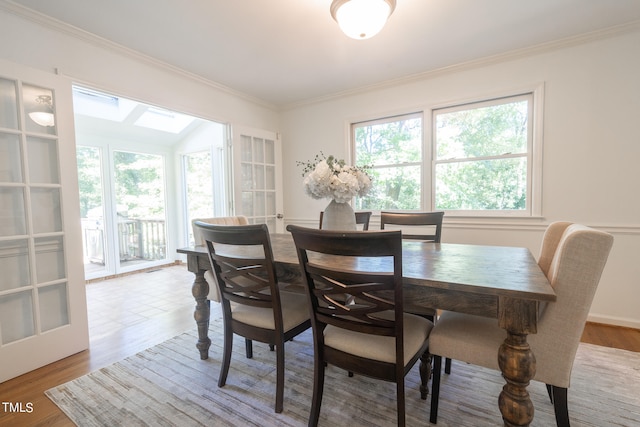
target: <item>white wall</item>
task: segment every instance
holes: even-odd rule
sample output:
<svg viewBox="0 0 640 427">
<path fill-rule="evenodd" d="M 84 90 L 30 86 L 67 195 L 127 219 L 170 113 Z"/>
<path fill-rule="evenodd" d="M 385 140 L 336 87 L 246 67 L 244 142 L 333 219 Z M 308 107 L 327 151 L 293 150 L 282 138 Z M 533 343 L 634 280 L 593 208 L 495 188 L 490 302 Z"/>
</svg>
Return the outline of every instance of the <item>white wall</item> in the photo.
<svg viewBox="0 0 640 427">
<path fill-rule="evenodd" d="M 539 52 L 433 74 L 387 87 L 382 87 L 289 109 L 282 114 L 286 222 L 307 225 L 317 225 L 318 211 L 324 208 L 328 201 L 315 201 L 304 195 L 299 169 L 295 165 L 295 161 L 312 159 L 318 151 L 348 158 L 348 130 L 350 122 L 421 110 L 451 102 L 484 96 L 541 83 L 545 84 L 544 107 L 543 186 L 542 218 L 524 219 L 482 220 L 445 218 L 444 242 L 481 243 L 529 247 L 537 257 L 543 232 L 548 223 L 557 220 L 567 220 L 586 224 L 611 232 L 616 240 L 590 313 L 590 320 L 640 328 L 640 200 L 638 186 L 640 182 L 640 140 L 638 128 L 640 109 L 640 33 L 636 31 Z"/>
</svg>

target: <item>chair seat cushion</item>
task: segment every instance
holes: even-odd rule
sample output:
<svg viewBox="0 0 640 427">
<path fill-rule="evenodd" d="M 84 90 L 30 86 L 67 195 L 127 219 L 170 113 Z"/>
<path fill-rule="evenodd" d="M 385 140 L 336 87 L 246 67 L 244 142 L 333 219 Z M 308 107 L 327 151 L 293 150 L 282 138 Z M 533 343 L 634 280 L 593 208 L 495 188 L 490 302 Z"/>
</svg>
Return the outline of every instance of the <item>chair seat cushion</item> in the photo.
<svg viewBox="0 0 640 427">
<path fill-rule="evenodd" d="M 306 295 L 295 293 L 281 291 L 280 296 L 282 308 L 283 322 L 283 326 L 285 332 L 295 327 L 309 319 L 309 309 Z M 232 304 L 232 317 L 238 321 L 250 325 L 267 329 L 275 329 L 274 315 L 272 308 L 260 308 L 243 305 L 238 305 Z"/>
<path fill-rule="evenodd" d="M 325 345 L 344 352 L 370 359 L 391 363 L 395 363 L 395 337 L 377 336 L 344 329 L 329 325 L 324 330 Z M 404 313 L 404 362 L 405 366 L 418 351 L 429 336 L 433 323 L 422 317 L 406 313 Z M 390 311 L 379 317 L 389 318 L 393 317 L 394 312 Z"/>
<path fill-rule="evenodd" d="M 444 311 L 439 318 L 430 336 L 429 351 L 433 354 L 493 369 L 499 370 L 498 361 L 498 348 L 506 337 L 506 331 L 499 327 L 497 319 L 453 312 Z"/>
</svg>

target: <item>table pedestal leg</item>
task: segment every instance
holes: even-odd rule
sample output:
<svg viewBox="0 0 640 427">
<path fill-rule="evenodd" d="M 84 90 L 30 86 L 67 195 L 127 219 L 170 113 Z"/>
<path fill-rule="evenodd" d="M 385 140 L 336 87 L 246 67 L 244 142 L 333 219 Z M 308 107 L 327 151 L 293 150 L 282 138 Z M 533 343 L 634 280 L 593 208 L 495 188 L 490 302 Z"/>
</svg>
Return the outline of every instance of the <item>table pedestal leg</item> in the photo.
<svg viewBox="0 0 640 427">
<path fill-rule="evenodd" d="M 197 324 L 198 334 L 199 339 L 196 346 L 200 353 L 201 360 L 208 359 L 208 352 L 211 342 L 208 336 L 209 323 L 210 317 L 210 302 L 207 298 L 209 291 L 209 286 L 207 282 L 204 278 L 204 270 L 198 270 L 195 274 L 195 279 L 192 286 L 192 294 L 196 301 L 196 305 L 194 313 L 194 318 Z"/>
<path fill-rule="evenodd" d="M 508 331 L 508 335 L 499 350 L 498 357 L 499 365 L 506 383 L 499 397 L 499 407 L 502 414 L 505 426 L 528 426 L 532 422 L 534 414 L 534 408 L 526 387 L 535 374 L 536 366 L 535 357 L 526 340 L 526 334 L 514 334 Z"/>
</svg>

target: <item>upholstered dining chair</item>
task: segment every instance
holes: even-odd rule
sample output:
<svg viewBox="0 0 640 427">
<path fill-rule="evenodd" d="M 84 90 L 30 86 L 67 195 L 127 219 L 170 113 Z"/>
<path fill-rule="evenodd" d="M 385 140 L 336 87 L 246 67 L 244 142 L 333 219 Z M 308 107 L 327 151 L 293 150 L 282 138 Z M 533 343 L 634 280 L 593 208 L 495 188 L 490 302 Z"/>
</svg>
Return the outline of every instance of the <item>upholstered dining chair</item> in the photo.
<svg viewBox="0 0 640 427">
<path fill-rule="evenodd" d="M 192 227 L 195 245 L 206 245 L 200 233 L 200 229 L 194 225 L 197 222 L 202 222 L 210 224 L 223 225 L 248 225 L 248 219 L 244 216 L 228 216 L 224 217 L 198 218 L 192 220 Z M 207 270 L 203 275 L 209 286 L 209 292 L 207 298 L 210 301 L 220 302 L 220 298 L 217 285 L 215 279 L 215 277 L 212 270 Z"/>
<path fill-rule="evenodd" d="M 219 388 L 225 385 L 231 360 L 233 339 L 234 334 L 244 337 L 248 346 L 253 341 L 263 342 L 275 347 L 276 357 L 276 389 L 275 412 L 280 413 L 283 409 L 285 354 L 284 343 L 311 327 L 306 295 L 280 291 L 278 283 L 268 229 L 266 224 L 233 226 L 215 225 L 197 222 L 195 224 L 206 244 L 210 260 L 216 279 L 222 306 L 224 329 L 224 340 L 223 359 L 218 384 Z"/>
<path fill-rule="evenodd" d="M 356 225 L 362 225 L 362 230 L 366 232 L 369 228 L 370 219 L 373 212 L 370 211 L 357 211 L 355 213 Z M 320 211 L 319 228 L 322 229 L 324 213 L 324 211 Z"/>
<path fill-rule="evenodd" d="M 397 421 L 399 426 L 405 426 L 405 389 L 404 378 L 415 363 L 421 359 L 420 373 L 422 398 L 426 399 L 427 383 L 430 373 L 430 361 L 427 350 L 429 333 L 434 325 L 427 319 L 403 312 L 402 263 L 402 244 L 400 231 L 356 231 L 350 232 L 319 230 L 289 225 L 286 229 L 292 233 L 302 271 L 311 314 L 314 348 L 314 383 L 309 426 L 317 426 L 325 381 L 325 366 L 329 364 L 356 373 L 396 383 L 397 399 Z M 342 297 L 346 292 L 354 297 L 353 302 L 348 304 L 342 303 Z M 382 264 L 386 259 L 388 264 Z"/>
<path fill-rule="evenodd" d="M 547 276 L 556 293 L 556 301 L 541 307 L 536 334 L 528 335 L 527 339 L 536 360 L 536 370 L 534 379 L 545 383 L 555 412 L 557 426 L 570 426 L 567 401 L 567 391 L 569 387 L 573 363 L 596 289 L 613 243 L 613 238 L 610 234 L 581 225 L 564 222 L 551 223 L 545 233 L 538 263 Z M 444 311 L 431 334 L 430 352 L 434 357 L 432 393 L 430 421 L 435 424 L 437 419 L 440 379 L 441 358 L 446 357 L 489 368 L 499 370 L 497 350 L 506 337 L 506 332 L 500 328 L 496 319 Z"/>
</svg>

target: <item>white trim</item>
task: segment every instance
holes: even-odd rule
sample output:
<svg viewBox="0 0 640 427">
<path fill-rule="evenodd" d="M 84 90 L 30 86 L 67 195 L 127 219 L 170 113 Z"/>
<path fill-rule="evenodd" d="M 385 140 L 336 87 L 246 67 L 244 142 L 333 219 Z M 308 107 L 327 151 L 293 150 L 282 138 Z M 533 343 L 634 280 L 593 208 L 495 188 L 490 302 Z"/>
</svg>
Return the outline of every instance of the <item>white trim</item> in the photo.
<svg viewBox="0 0 640 427">
<path fill-rule="evenodd" d="M 611 325 L 615 326 L 626 327 L 640 330 L 640 321 L 635 320 L 631 319 L 618 317 L 614 316 L 610 316 L 595 314 L 590 313 L 587 318 L 587 321 L 590 322 Z"/>
</svg>

